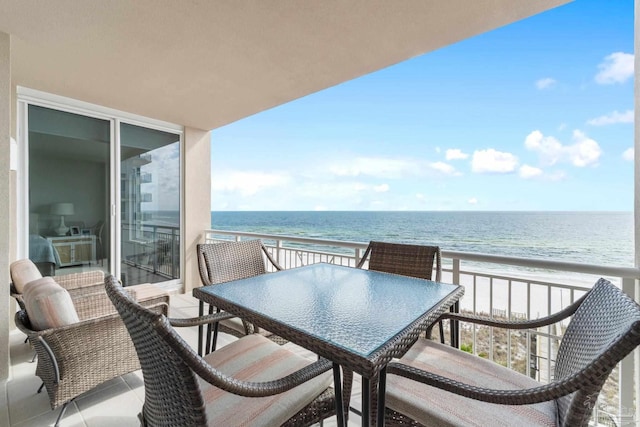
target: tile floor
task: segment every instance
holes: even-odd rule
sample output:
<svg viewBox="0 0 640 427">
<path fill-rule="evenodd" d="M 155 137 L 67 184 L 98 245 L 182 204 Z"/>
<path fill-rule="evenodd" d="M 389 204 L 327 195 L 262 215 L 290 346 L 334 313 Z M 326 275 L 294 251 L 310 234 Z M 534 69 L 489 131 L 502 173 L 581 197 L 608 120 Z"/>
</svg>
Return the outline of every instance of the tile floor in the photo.
<svg viewBox="0 0 640 427">
<path fill-rule="evenodd" d="M 59 427 L 117 427 L 140 426 L 137 417 L 144 400 L 144 388 L 141 370 L 105 383 L 76 399 L 69 405 Z M 35 393 L 42 382 L 35 375 L 36 363 L 31 362 L 33 353 L 28 344 L 24 344 L 24 336 L 19 330 L 13 330 L 10 337 L 11 367 L 11 379 L 6 383 L 9 421 L 9 427 L 31 427 L 52 426 L 60 410 L 51 411 L 45 391 L 39 394 Z M 189 295 L 172 295 L 170 313 L 171 317 L 191 317 L 197 315 L 198 301 Z M 187 342 L 197 347 L 197 328 L 181 328 L 180 332 Z M 357 377 L 352 398 L 352 406 L 360 409 L 360 384 Z M 292 344 L 285 344 L 297 352 L 315 361 L 315 355 Z M 349 426 L 360 426 L 360 419 L 356 414 L 350 413 Z M 227 343 L 235 338 L 221 333 L 219 340 L 221 345 Z M 335 417 L 324 421 L 324 426 L 331 427 L 336 425 Z"/>
</svg>

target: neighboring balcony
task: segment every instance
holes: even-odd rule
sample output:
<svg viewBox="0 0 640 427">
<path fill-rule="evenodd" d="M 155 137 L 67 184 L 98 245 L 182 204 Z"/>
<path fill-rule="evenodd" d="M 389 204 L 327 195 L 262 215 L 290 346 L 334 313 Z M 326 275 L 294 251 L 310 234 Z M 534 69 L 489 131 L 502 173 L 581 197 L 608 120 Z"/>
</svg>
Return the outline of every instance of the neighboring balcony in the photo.
<svg viewBox="0 0 640 427">
<path fill-rule="evenodd" d="M 521 320 L 540 318 L 565 308 L 579 298 L 601 277 L 608 279 L 638 301 L 640 297 L 640 269 L 582 264 L 575 263 L 451 251 L 441 248 L 443 261 L 442 281 L 464 285 L 466 290 L 460 303 L 461 311 L 503 319 Z M 460 325 L 460 349 L 494 361 L 545 383 L 552 379 L 556 352 L 567 323 L 558 323 L 553 326 L 523 331 L 505 331 L 500 329 L 481 326 Z M 235 231 L 205 230 L 205 243 L 233 240 L 261 239 L 284 269 L 320 262 L 324 262 L 355 267 L 368 245 L 363 243 L 313 239 Z M 594 418 L 599 425 L 618 426 L 640 420 L 634 397 L 640 388 L 639 374 L 633 365 L 640 366 L 639 349 L 616 368 L 604 387 L 594 411 Z M 445 337 L 449 337 L 448 324 L 445 324 Z"/>
</svg>

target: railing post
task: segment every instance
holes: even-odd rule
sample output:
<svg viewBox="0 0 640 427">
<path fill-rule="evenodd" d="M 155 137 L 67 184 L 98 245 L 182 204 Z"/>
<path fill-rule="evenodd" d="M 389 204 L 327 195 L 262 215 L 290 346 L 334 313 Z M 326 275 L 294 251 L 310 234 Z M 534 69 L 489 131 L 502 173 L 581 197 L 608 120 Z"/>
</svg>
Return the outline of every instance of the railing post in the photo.
<svg viewBox="0 0 640 427">
<path fill-rule="evenodd" d="M 453 329 L 450 331 L 452 339 L 452 345 L 460 349 L 461 337 L 459 321 L 451 322 L 450 328 Z M 460 285 L 460 269 L 461 263 L 460 259 L 456 258 L 452 260 L 452 278 L 453 284 Z M 458 301 L 457 306 L 457 310 L 460 311 L 460 305 Z M 475 342 L 473 344 L 475 347 Z"/>
<path fill-rule="evenodd" d="M 171 237 L 171 275 L 174 279 L 178 278 L 177 271 L 177 267 L 179 263 L 179 260 L 176 261 L 176 255 L 179 255 L 176 250 L 177 245 L 176 242 L 179 241 L 179 233 L 176 237 L 176 230 L 178 229 L 172 228 Z"/>
<path fill-rule="evenodd" d="M 460 270 L 461 260 L 457 258 L 456 259 L 452 259 L 452 280 L 453 284 L 459 285 L 460 283 Z"/>
<path fill-rule="evenodd" d="M 363 253 L 363 249 L 361 248 L 357 248 L 355 251 L 355 265 L 353 266 L 357 266 L 361 260 L 362 258 Z"/>
<path fill-rule="evenodd" d="M 157 254 L 158 250 L 157 237 L 157 226 L 153 225 L 153 235 L 152 240 L 153 244 L 152 259 L 153 259 L 152 266 L 154 275 L 157 271 Z"/>
<path fill-rule="evenodd" d="M 285 265 L 283 264 L 285 263 L 281 262 L 281 250 L 283 247 L 283 241 L 281 240 L 276 240 L 276 260 L 283 268 L 288 269 L 289 267 Z"/>
<path fill-rule="evenodd" d="M 635 404 L 634 396 L 638 396 L 640 379 L 638 369 L 635 368 L 640 361 L 637 347 L 633 352 L 620 362 L 619 373 L 619 414 L 622 422 L 629 421 L 629 418 L 634 417 L 636 422 L 640 421 L 639 408 L 640 404 Z M 636 280 L 628 278 L 622 278 L 622 290 L 628 295 L 638 301 L 638 293 Z"/>
</svg>

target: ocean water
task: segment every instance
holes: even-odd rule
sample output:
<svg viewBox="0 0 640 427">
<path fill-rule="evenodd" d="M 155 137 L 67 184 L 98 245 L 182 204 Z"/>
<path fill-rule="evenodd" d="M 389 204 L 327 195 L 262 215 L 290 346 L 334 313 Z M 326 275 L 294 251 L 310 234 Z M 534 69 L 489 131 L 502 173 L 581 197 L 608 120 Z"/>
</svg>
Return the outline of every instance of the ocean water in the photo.
<svg viewBox="0 0 640 427">
<path fill-rule="evenodd" d="M 212 211 L 211 216 L 211 225 L 213 229 L 240 231 L 366 243 L 372 239 L 393 242 L 437 245 L 446 250 L 554 260 L 620 267 L 633 267 L 634 247 L 633 216 L 632 212 L 444 212 L 428 212 L 314 211 L 289 211 L 285 212 L 263 211 L 245 212 Z"/>
</svg>

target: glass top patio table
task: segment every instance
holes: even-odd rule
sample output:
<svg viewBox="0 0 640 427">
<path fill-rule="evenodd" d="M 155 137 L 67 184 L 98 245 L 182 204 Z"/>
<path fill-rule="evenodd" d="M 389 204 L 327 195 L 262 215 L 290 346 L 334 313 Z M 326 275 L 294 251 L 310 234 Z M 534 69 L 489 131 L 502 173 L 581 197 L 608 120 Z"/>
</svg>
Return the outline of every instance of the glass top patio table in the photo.
<svg viewBox="0 0 640 427">
<path fill-rule="evenodd" d="M 315 344 L 311 349 L 330 359 L 330 354 L 318 347 L 328 346 L 340 349 L 356 358 L 370 359 L 383 347 L 415 323 L 422 324 L 434 320 L 461 297 L 463 288 L 457 285 L 441 283 L 403 276 L 323 263 L 306 266 L 210 286 L 193 289 L 195 297 L 231 313 L 242 317 L 293 342 L 304 339 L 303 346 L 311 341 Z M 366 369 L 353 369 L 366 376 Z M 432 311 L 438 311 L 437 316 L 428 316 Z"/>
<path fill-rule="evenodd" d="M 210 286 L 193 289 L 193 296 L 216 307 L 243 318 L 348 369 L 361 374 L 364 380 L 372 378 L 393 358 L 403 355 L 420 334 L 463 295 L 464 288 L 458 285 L 448 284 L 409 277 L 324 263 L 320 263 Z"/>
</svg>

